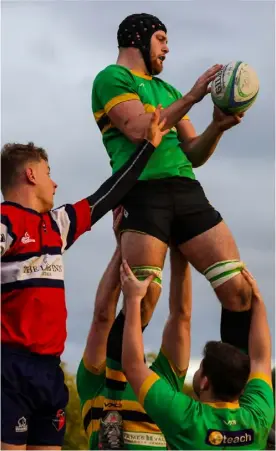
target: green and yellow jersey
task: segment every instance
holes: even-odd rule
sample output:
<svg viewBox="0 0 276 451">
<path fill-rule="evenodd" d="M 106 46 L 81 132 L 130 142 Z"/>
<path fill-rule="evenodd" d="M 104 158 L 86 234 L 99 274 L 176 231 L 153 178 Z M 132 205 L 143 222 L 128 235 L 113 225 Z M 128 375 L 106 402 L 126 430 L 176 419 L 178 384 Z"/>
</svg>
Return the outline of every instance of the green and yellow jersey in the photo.
<svg viewBox="0 0 276 451">
<path fill-rule="evenodd" d="M 202 403 L 191 398 L 182 393 L 177 392 L 169 381 L 166 375 L 156 371 L 151 374 L 145 381 L 140 390 L 139 401 L 146 411 L 161 429 L 166 439 L 169 449 L 190 450 L 229 449 L 250 449 L 261 450 L 266 448 L 267 437 L 274 418 L 274 400 L 270 380 L 261 374 L 252 374 L 238 403 L 218 403 L 212 404 Z"/>
<path fill-rule="evenodd" d="M 77 373 L 77 385 L 78 393 L 80 398 L 83 423 L 89 442 L 89 450 L 98 449 L 98 439 L 100 424 L 100 419 L 104 417 L 104 408 L 108 408 L 108 410 L 119 410 L 123 420 L 123 424 L 125 449 L 148 450 L 167 449 L 166 441 L 158 426 L 157 426 L 138 401 L 130 385 L 127 383 L 123 393 L 123 397 L 119 402 L 115 392 L 113 400 L 107 397 L 108 391 L 105 385 L 105 381 L 106 377 L 112 377 L 113 380 L 120 382 L 126 382 L 125 378 L 120 369 L 116 370 L 116 362 L 112 362 L 106 361 L 108 366 L 104 365 L 98 369 L 89 367 L 82 358 Z M 175 391 L 182 391 L 184 386 L 185 374 L 179 374 L 173 367 L 169 361 L 161 351 L 153 366 L 156 372 L 161 375 L 165 374 Z"/>
<path fill-rule="evenodd" d="M 98 126 L 103 136 L 103 142 L 111 161 L 113 172 L 115 172 L 127 161 L 136 148 L 134 143 L 130 142 L 124 134 L 112 124 L 108 116 L 109 111 L 115 106 L 123 102 L 131 100 L 140 100 L 143 104 L 146 112 L 153 112 L 160 103 L 164 109 L 183 96 L 181 93 L 169 84 L 158 78 L 134 72 L 120 65 L 110 65 L 101 71 L 97 76 L 94 82 L 92 92 L 92 110 Z M 164 138 L 150 159 L 139 180 L 157 179 L 177 176 L 195 179 L 191 163 L 181 149 L 176 129 L 174 126 Z M 182 120 L 189 120 L 188 116 L 184 116 Z"/>
</svg>

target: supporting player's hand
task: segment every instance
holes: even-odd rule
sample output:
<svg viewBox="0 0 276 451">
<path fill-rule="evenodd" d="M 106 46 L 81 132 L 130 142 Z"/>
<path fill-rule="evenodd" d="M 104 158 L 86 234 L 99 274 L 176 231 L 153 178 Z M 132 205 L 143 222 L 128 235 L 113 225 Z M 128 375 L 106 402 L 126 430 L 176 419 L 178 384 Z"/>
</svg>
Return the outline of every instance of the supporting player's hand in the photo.
<svg viewBox="0 0 276 451">
<path fill-rule="evenodd" d="M 164 127 L 166 123 L 166 118 L 164 119 L 160 122 L 161 106 L 162 105 L 158 105 L 152 116 L 150 124 L 146 134 L 146 139 L 153 144 L 154 147 L 158 147 L 162 140 L 163 136 L 167 134 L 170 130 L 169 129 L 163 130 Z"/>
<path fill-rule="evenodd" d="M 113 210 L 113 229 L 117 243 L 119 244 L 120 242 L 120 228 L 119 228 L 123 215 L 123 210 L 124 210 L 122 206 L 120 206 Z"/>
<path fill-rule="evenodd" d="M 140 302 L 145 296 L 147 292 L 149 286 L 155 276 L 152 274 L 142 281 L 139 281 L 135 276 L 131 270 L 126 260 L 123 260 L 122 264 L 120 268 L 120 277 L 121 281 L 122 291 L 126 299 L 135 299 Z"/>
<path fill-rule="evenodd" d="M 242 274 L 251 287 L 252 289 L 252 302 L 256 301 L 263 302 L 263 299 L 258 287 L 257 283 L 252 274 L 245 268 L 242 270 Z"/>
<path fill-rule="evenodd" d="M 213 122 L 215 123 L 221 133 L 233 127 L 234 126 L 239 124 L 244 116 L 244 113 L 242 113 L 234 115 L 227 115 L 222 112 L 217 106 L 214 106 L 213 118 Z"/>
<path fill-rule="evenodd" d="M 215 79 L 217 72 L 221 70 L 223 66 L 224 65 L 216 64 L 210 68 L 200 77 L 198 79 L 195 84 L 190 91 L 188 95 L 192 98 L 194 103 L 197 103 L 201 101 L 207 94 L 211 92 L 211 88 L 209 86 L 211 82 Z"/>
</svg>

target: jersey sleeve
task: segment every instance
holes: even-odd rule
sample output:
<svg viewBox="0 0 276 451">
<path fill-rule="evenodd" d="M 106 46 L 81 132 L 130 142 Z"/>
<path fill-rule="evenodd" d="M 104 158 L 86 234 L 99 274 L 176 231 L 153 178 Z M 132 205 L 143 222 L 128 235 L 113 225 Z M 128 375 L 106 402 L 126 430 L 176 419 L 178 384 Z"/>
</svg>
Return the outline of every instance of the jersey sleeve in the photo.
<svg viewBox="0 0 276 451">
<path fill-rule="evenodd" d="M 107 115 L 114 106 L 120 103 L 131 100 L 139 100 L 139 96 L 136 89 L 132 74 L 128 69 L 118 65 L 109 66 L 98 74 L 94 82 L 92 92 L 92 107 L 96 122 L 99 118 L 100 112 L 96 106 L 97 102 L 93 101 L 93 99 L 98 98 L 102 108 Z"/>
<path fill-rule="evenodd" d="M 164 378 L 160 378 L 154 371 L 144 382 L 140 390 L 139 397 L 139 401 L 144 408 L 146 412 L 157 425 L 165 436 L 168 442 L 170 442 L 169 437 L 178 434 L 181 429 L 183 424 L 185 424 L 185 420 L 195 408 L 196 401 L 186 395 L 175 390 Z"/>
<path fill-rule="evenodd" d="M 147 164 L 155 149 L 155 147 L 148 141 L 144 140 L 141 144 L 138 145 L 135 151 L 124 165 L 108 179 L 107 179 L 95 193 L 87 198 L 92 210 L 92 224 L 94 224 L 105 215 L 108 211 L 117 207 L 123 198 L 134 185 Z"/>
<path fill-rule="evenodd" d="M 63 252 L 70 248 L 73 243 L 83 234 L 91 229 L 91 209 L 88 201 L 85 199 L 74 204 L 67 204 L 60 207 L 54 210 L 49 213 L 58 226 L 59 231 L 61 235 L 63 245 L 62 248 L 62 252 Z"/>
<path fill-rule="evenodd" d="M 82 404 L 84 404 L 87 400 L 91 400 L 97 396 L 101 391 L 104 385 L 105 381 L 105 363 L 99 368 L 96 369 L 90 368 L 89 369 L 82 358 L 77 371 L 76 381 L 78 394 L 80 398 Z"/>
<path fill-rule="evenodd" d="M 0 242 L 1 250 L 1 256 L 5 256 L 3 255 L 12 247 L 15 242 L 16 238 L 15 233 L 14 235 L 12 224 L 7 214 L 1 214 L 1 244 Z"/>
<path fill-rule="evenodd" d="M 68 249 L 82 234 L 91 229 L 91 226 L 101 219 L 107 212 L 117 207 L 123 198 L 134 185 L 147 164 L 155 149 L 155 148 L 149 141 L 145 140 L 137 146 L 136 151 L 132 154 L 127 162 L 115 173 L 104 182 L 97 191 L 83 200 L 75 204 L 67 204 L 50 212 L 51 217 L 56 223 L 62 238 L 63 245 L 62 252 Z"/>
<path fill-rule="evenodd" d="M 151 369 L 162 378 L 164 378 L 173 389 L 182 393 L 184 384 L 187 371 L 181 372 L 169 359 L 165 354 L 165 350 L 161 349 L 156 359 L 151 366 Z"/>
<path fill-rule="evenodd" d="M 251 375 L 247 384 L 245 390 L 243 394 L 240 398 L 240 406 L 254 413 L 256 418 L 258 418 L 263 427 L 270 428 L 273 422 L 274 416 L 274 398 L 271 381 L 267 376 L 259 373 Z"/>
</svg>

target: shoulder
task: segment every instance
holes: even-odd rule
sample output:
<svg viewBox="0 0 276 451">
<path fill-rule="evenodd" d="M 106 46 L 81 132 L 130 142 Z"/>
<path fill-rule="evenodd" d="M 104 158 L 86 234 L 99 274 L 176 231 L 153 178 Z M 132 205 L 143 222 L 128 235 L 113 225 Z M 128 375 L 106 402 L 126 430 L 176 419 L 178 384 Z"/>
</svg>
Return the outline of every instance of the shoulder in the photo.
<svg viewBox="0 0 276 451">
<path fill-rule="evenodd" d="M 118 79 L 124 79 L 133 80 L 133 77 L 130 70 L 126 67 L 114 64 L 113 64 L 106 67 L 101 71 L 98 73 L 94 81 L 94 86 L 97 86 L 98 83 L 104 81 L 109 81 L 107 82 L 113 81 L 111 80 L 115 78 Z"/>
<path fill-rule="evenodd" d="M 240 405 L 248 411 L 257 413 L 257 416 L 262 424 L 265 417 L 266 420 L 265 426 L 270 427 L 273 420 L 274 414 L 274 396 L 272 388 L 271 379 L 264 374 L 256 373 L 251 375 L 245 388 L 244 392 L 240 398 Z"/>
<path fill-rule="evenodd" d="M 174 94 L 178 99 L 180 95 L 182 98 L 182 95 L 178 89 L 177 89 L 169 83 L 165 81 L 158 77 L 154 77 L 154 79 L 157 85 L 161 86 L 165 89 L 173 94 Z"/>
<path fill-rule="evenodd" d="M 27 222 L 32 227 L 32 222 L 33 216 L 29 214 L 27 210 L 11 203 L 5 202 L 1 204 L 1 223 L 7 227 L 10 232 L 15 230 L 17 234 L 21 230 L 23 225 Z"/>
<path fill-rule="evenodd" d="M 260 373 L 252 373 L 249 378 L 246 387 L 246 389 L 250 389 L 254 390 L 255 388 L 258 389 L 264 390 L 270 392 L 268 393 L 272 392 L 272 383 L 271 376 L 258 372 Z"/>
<path fill-rule="evenodd" d="M 2 202 L 1 205 L 1 215 L 7 216 L 9 217 L 13 217 L 17 216 L 21 214 L 22 215 L 24 211 L 19 208 L 16 207 L 16 206 L 9 202 Z"/>
</svg>

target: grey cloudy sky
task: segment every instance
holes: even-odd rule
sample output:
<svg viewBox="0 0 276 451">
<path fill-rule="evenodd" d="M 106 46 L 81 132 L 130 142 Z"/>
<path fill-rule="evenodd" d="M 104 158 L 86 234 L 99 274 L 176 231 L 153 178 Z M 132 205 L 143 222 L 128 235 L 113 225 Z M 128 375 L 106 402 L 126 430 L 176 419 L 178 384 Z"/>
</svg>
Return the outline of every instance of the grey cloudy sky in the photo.
<svg viewBox="0 0 276 451">
<path fill-rule="evenodd" d="M 258 99 L 240 126 L 226 133 L 211 160 L 195 173 L 203 185 L 211 203 L 219 209 L 235 236 L 243 259 L 255 275 L 266 300 L 271 328 L 274 334 L 274 135 L 275 114 L 274 81 L 275 77 L 274 26 L 274 1 L 198 1 L 186 2 L 130 2 L 34 1 L 2 2 L 2 144 L 9 141 L 26 142 L 30 140 L 47 148 L 50 156 L 53 177 L 59 184 L 55 205 L 79 200 L 93 192 L 110 174 L 109 162 L 91 113 L 90 98 L 92 82 L 97 73 L 107 65 L 115 62 L 117 55 L 116 33 L 118 25 L 126 15 L 137 12 L 148 12 L 156 15 L 167 25 L 170 50 L 162 77 L 184 93 L 188 91 L 201 73 L 214 63 L 226 63 L 233 60 L 244 60 L 254 67 L 259 76 L 261 88 Z M 65 257 L 68 310 L 68 339 L 64 357 L 74 369 L 81 357 L 92 315 L 95 291 L 100 278 L 114 249 L 114 241 L 111 230 L 111 215 L 109 214 L 72 248 Z M 220 306 L 206 280 L 194 271 L 193 281 L 192 358 L 198 359 L 206 340 L 219 338 Z M 153 319 L 145 334 L 146 348 L 158 351 L 162 330 L 168 311 L 169 269 L 166 264 L 164 275 L 164 290 Z M 211 98 L 207 98 L 191 110 L 190 116 L 198 132 L 202 132 L 211 120 L 212 108 Z"/>
</svg>

